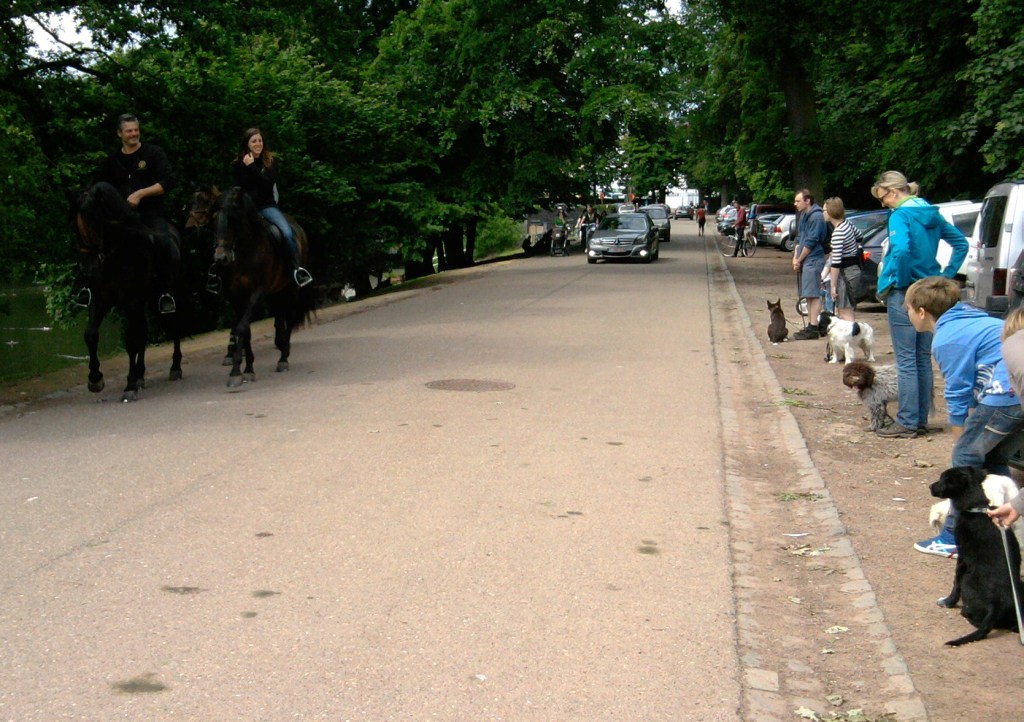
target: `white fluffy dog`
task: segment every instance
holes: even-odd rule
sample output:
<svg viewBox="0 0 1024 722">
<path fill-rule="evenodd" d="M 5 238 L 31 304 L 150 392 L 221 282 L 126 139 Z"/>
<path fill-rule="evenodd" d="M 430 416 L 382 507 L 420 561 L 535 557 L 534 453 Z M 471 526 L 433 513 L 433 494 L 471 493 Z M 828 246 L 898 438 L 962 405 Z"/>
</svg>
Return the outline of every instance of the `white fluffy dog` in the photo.
<svg viewBox="0 0 1024 722">
<path fill-rule="evenodd" d="M 997 507 L 1017 497 L 1020 492 L 1015 482 L 1009 477 L 1000 475 L 988 474 L 982 484 L 982 488 L 992 507 Z M 944 499 L 932 505 L 929 515 L 929 521 L 938 534 L 942 529 L 949 511 L 949 499 Z M 1020 518 L 1012 525 L 1012 529 L 1020 545 L 1024 548 L 1024 518 Z"/>
<path fill-rule="evenodd" d="M 827 336 L 831 352 L 826 354 L 829 363 L 847 362 L 856 360 L 856 354 L 855 349 L 859 347 L 865 356 L 865 360 L 871 362 L 875 360 L 873 352 L 874 333 L 872 327 L 865 322 L 849 321 L 839 318 L 826 311 L 821 313 L 819 317 L 818 330 L 820 336 Z"/>
</svg>

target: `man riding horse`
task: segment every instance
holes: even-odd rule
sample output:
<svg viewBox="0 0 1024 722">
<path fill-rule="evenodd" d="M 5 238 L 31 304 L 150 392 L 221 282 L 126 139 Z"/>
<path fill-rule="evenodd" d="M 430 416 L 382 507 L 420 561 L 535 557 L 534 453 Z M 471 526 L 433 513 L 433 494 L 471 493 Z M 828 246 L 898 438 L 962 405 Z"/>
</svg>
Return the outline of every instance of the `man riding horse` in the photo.
<svg viewBox="0 0 1024 722">
<path fill-rule="evenodd" d="M 141 142 L 139 120 L 134 114 L 119 115 L 116 132 L 121 142 L 121 148 L 111 153 L 100 168 L 98 180 L 112 184 L 138 213 L 138 223 L 133 227 L 125 227 L 126 232 L 139 237 L 139 243 L 151 243 L 153 250 L 155 290 L 159 293 L 158 309 L 161 314 L 175 313 L 176 306 L 172 291 L 174 283 L 174 272 L 179 252 L 170 234 L 170 230 L 164 214 L 163 196 L 175 186 L 175 178 L 165 152 L 158 146 Z M 88 306 L 91 301 L 92 294 L 88 285 L 80 290 L 75 300 L 79 305 Z"/>
</svg>

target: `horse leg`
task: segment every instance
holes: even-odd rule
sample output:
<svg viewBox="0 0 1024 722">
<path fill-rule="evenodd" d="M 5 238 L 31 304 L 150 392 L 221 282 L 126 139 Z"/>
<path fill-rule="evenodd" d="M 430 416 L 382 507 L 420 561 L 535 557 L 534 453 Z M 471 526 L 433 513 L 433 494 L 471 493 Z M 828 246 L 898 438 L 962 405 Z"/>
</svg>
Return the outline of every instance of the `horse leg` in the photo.
<svg viewBox="0 0 1024 722">
<path fill-rule="evenodd" d="M 147 338 L 147 326 L 143 309 L 141 304 L 138 309 L 133 309 L 128 315 L 125 341 L 129 360 L 129 368 L 126 386 L 122 395 L 122 402 L 132 402 L 138 399 L 140 389 L 144 387 L 145 365 L 144 357 Z"/>
<path fill-rule="evenodd" d="M 276 368 L 276 372 L 283 372 L 289 370 L 289 364 L 291 327 L 288 321 L 286 312 L 279 309 L 275 315 L 275 345 L 281 353 Z"/>
<path fill-rule="evenodd" d="M 181 314 L 177 313 L 172 315 L 169 329 L 173 343 L 172 362 L 169 373 L 169 380 L 174 381 L 181 380 L 183 376 L 181 365 L 182 356 L 180 343 L 181 337 L 181 325 L 177 319 Z"/>
<path fill-rule="evenodd" d="M 88 323 L 84 333 L 84 338 L 89 354 L 88 388 L 90 392 L 97 393 L 103 390 L 105 386 L 104 378 L 100 368 L 100 363 L 98 355 L 99 329 L 108 309 L 106 305 L 95 303 L 90 307 Z"/>
<path fill-rule="evenodd" d="M 242 359 L 248 342 L 247 338 L 251 333 L 250 326 L 254 310 L 259 301 L 259 296 L 255 294 L 246 297 L 234 297 L 232 303 L 235 313 L 235 323 L 232 329 L 229 346 L 231 361 L 231 368 L 227 384 L 229 388 L 238 388 L 245 381 L 254 379 L 243 378 L 241 368 Z M 251 361 L 248 361 L 246 370 L 251 373 Z"/>
<path fill-rule="evenodd" d="M 243 373 L 243 382 L 255 382 L 256 379 L 253 366 L 254 360 L 254 354 L 251 342 L 251 328 L 247 327 L 244 339 L 244 351 L 246 363 Z"/>
</svg>

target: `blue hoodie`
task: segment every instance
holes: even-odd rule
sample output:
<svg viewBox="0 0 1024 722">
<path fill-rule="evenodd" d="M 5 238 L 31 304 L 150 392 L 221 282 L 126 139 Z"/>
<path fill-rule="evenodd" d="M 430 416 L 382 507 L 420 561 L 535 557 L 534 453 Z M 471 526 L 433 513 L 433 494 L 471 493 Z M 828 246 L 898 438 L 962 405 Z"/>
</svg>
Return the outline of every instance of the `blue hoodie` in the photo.
<svg viewBox="0 0 1024 722">
<path fill-rule="evenodd" d="M 945 398 L 947 402 L 949 423 L 955 426 L 963 426 L 969 410 L 979 404 L 997 407 L 1015 406 L 1020 402 L 1012 387 L 1002 356 L 1001 336 L 1003 321 L 988 315 L 985 311 L 964 303 L 958 303 L 940 316 L 937 321 L 931 350 L 945 380 Z"/>
<path fill-rule="evenodd" d="M 891 213 L 888 220 L 889 245 L 877 284 L 879 298 L 884 298 L 892 289 L 907 289 L 915 280 L 938 275 L 953 278 L 965 259 L 968 249 L 968 242 L 960 231 L 941 216 L 938 209 L 919 197 L 909 197 Z M 936 255 L 940 239 L 945 241 L 953 248 L 949 264 L 943 269 L 939 266 Z"/>
<path fill-rule="evenodd" d="M 811 262 L 818 259 L 824 259 L 825 254 L 824 243 L 827 238 L 827 229 L 821 207 L 817 204 L 812 204 L 811 208 L 801 216 L 798 231 L 798 246 L 806 247 L 810 251 L 804 262 Z"/>
</svg>

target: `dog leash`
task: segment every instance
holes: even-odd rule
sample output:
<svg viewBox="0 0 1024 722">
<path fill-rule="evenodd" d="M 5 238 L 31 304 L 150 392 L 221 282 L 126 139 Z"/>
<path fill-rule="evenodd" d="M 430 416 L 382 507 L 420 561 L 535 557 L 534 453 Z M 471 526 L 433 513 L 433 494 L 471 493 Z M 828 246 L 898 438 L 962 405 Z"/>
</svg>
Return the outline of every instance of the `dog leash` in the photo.
<svg viewBox="0 0 1024 722">
<path fill-rule="evenodd" d="M 1022 616 L 1020 598 L 1021 593 L 1019 588 L 1020 580 L 1014 571 L 1010 556 L 1007 527 L 997 524 L 1000 530 L 1000 535 L 1009 574 L 1019 634 L 1020 643 L 1024 646 L 1024 620 Z M 981 507 L 964 510 L 971 513 L 987 513 L 990 509 Z"/>
</svg>

